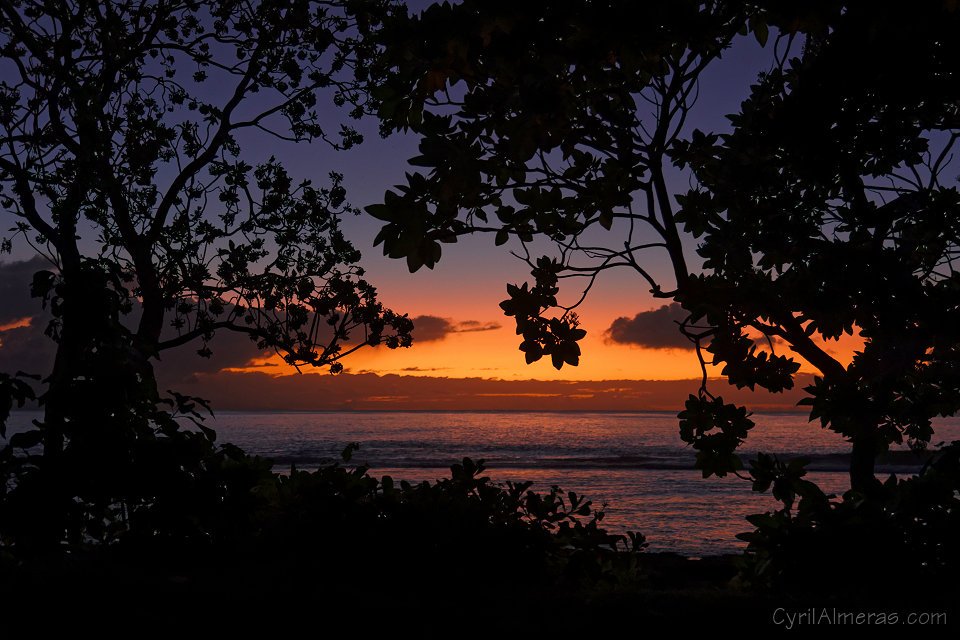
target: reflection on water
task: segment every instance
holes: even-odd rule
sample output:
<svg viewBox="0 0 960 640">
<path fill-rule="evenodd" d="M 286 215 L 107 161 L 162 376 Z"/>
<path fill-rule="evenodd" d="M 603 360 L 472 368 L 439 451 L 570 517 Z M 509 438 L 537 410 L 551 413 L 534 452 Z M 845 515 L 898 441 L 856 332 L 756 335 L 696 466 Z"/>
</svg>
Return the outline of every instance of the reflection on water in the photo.
<svg viewBox="0 0 960 640">
<path fill-rule="evenodd" d="M 744 547 L 734 536 L 751 528 L 743 516 L 777 507 L 770 495 L 752 493 L 749 482 L 735 477 L 703 479 L 692 467 L 695 453 L 679 439 L 676 415 L 667 413 L 388 412 L 308 412 L 260 413 L 224 412 L 207 423 L 217 431 L 219 440 L 236 444 L 252 454 L 273 458 L 276 471 L 289 470 L 291 463 L 306 470 L 335 461 L 348 441 L 362 444 L 353 461 L 370 465 L 373 476 L 388 475 L 413 482 L 449 477 L 449 466 L 466 456 L 487 461 L 487 474 L 495 481 L 534 481 L 533 490 L 547 491 L 554 484 L 587 496 L 596 505 L 607 503 L 604 526 L 613 531 L 637 530 L 647 536 L 651 549 L 697 555 L 735 551 Z M 823 430 L 799 414 L 758 414 L 753 417 L 757 425 L 740 451 L 746 459 L 761 451 L 787 458 L 805 454 L 813 458 L 810 477 L 829 493 L 841 494 L 847 487 L 846 458 L 850 446 L 837 434 Z M 882 472 L 904 475 L 916 472 L 923 459 L 902 448 L 879 465 Z M 960 440 L 960 418 L 939 421 L 933 442 Z M 10 434 L 28 427 L 36 412 L 16 412 L 11 416 Z"/>
<path fill-rule="evenodd" d="M 751 491 L 749 482 L 733 477 L 704 479 L 699 472 L 691 470 L 662 470 L 626 469 L 591 470 L 551 469 L 536 467 L 513 467 L 508 469 L 489 469 L 484 473 L 496 482 L 533 481 L 532 490 L 547 491 L 552 484 L 587 496 L 595 507 L 607 503 L 602 525 L 611 532 L 637 531 L 647 536 L 650 551 L 670 551 L 691 556 L 741 551 L 746 545 L 735 538 L 736 534 L 752 530 L 744 516 L 776 508 L 779 504 L 768 494 L 759 494 Z M 377 468 L 369 472 L 376 476 L 390 475 L 394 480 L 404 479 L 412 482 L 449 477 L 449 472 L 435 468 Z M 840 495 L 846 488 L 847 474 L 838 472 L 811 473 L 810 478 L 826 491 Z"/>
<path fill-rule="evenodd" d="M 216 427 L 223 437 L 251 451 L 275 458 L 277 471 L 294 464 L 306 469 L 335 459 L 347 441 L 362 443 L 354 460 L 370 465 L 373 476 L 388 475 L 413 482 L 449 477 L 449 465 L 465 456 L 487 460 L 487 474 L 495 481 L 534 481 L 532 489 L 544 491 L 554 484 L 587 496 L 596 505 L 607 503 L 603 524 L 611 531 L 638 531 L 646 535 L 652 550 L 698 555 L 736 551 L 745 546 L 734 535 L 752 529 L 743 517 L 777 507 L 771 495 L 751 492 L 750 483 L 734 476 L 704 479 L 692 467 L 694 452 L 679 439 L 676 415 L 664 413 L 350 412 L 268 414 L 231 413 L 218 416 Z M 787 458 L 806 454 L 814 458 L 810 477 L 829 493 L 841 494 L 847 487 L 845 456 L 850 446 L 838 435 L 820 428 L 799 414 L 765 414 L 754 416 L 757 426 L 740 452 L 748 458 L 760 450 Z M 906 450 L 884 467 L 887 472 L 910 473 L 919 468 L 918 459 Z M 941 421 L 935 441 L 960 439 L 960 420 Z"/>
</svg>

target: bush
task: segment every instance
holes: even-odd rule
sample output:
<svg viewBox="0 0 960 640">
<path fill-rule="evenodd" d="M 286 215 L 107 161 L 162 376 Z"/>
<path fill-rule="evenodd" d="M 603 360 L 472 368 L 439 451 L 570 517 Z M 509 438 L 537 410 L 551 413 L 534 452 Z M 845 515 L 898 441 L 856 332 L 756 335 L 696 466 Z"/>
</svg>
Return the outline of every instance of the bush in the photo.
<svg viewBox="0 0 960 640">
<path fill-rule="evenodd" d="M 750 542 L 741 563 L 741 579 L 752 584 L 795 590 L 820 589 L 827 583 L 834 589 L 861 590 L 885 589 L 893 579 L 908 584 L 938 588 L 960 567 L 960 550 L 956 544 L 960 533 L 960 441 L 939 450 L 916 476 L 900 479 L 893 475 L 871 495 L 849 491 L 839 500 L 827 496 L 811 482 L 803 480 L 799 465 L 784 465 L 767 456 L 754 462 L 755 488 L 774 487 L 774 495 L 785 505 L 779 510 L 748 517 L 757 530 L 737 536 Z M 794 511 L 793 502 L 797 495 L 800 499 Z"/>
<path fill-rule="evenodd" d="M 420 583 L 494 583 L 521 577 L 524 582 L 576 583 L 633 576 L 637 569 L 636 553 L 647 546 L 642 534 L 611 535 L 599 526 L 604 514 L 583 497 L 555 486 L 543 495 L 530 490 L 531 482 L 496 484 L 483 474 L 484 462 L 466 458 L 451 467 L 451 478 L 415 484 L 370 476 L 368 466 L 345 467 L 357 445 L 351 444 L 343 451 L 343 461 L 310 472 L 292 469 L 288 475 L 271 473 L 271 461 L 249 456 L 233 445 L 214 446 L 211 433 L 171 429 L 139 444 L 130 466 L 120 494 L 77 495 L 65 504 L 74 534 L 52 550 L 31 543 L 36 523 L 48 520 L 40 506 L 53 510 L 58 505 L 42 502 L 44 475 L 19 468 L 18 482 L 0 501 L 2 548 L 8 557 L 50 559 L 50 551 L 163 572 L 194 572 L 208 569 L 291 575 L 319 570 L 357 580 L 414 575 Z"/>
<path fill-rule="evenodd" d="M 275 558 L 279 551 L 300 563 L 318 562 L 330 567 L 417 576 L 427 582 L 444 579 L 483 581 L 497 579 L 506 573 L 523 575 L 530 579 L 598 579 L 637 568 L 634 555 L 618 553 L 619 549 L 642 550 L 647 544 L 639 534 L 611 535 L 598 526 L 604 513 L 573 492 L 565 493 L 556 485 L 543 495 L 530 490 L 531 482 L 498 484 L 483 476 L 484 462 L 467 458 L 451 467 L 451 477 L 432 483 L 395 482 L 389 475 L 377 481 L 364 465 L 351 469 L 335 463 L 312 472 L 292 470 L 289 476 L 274 475 L 269 483 L 258 488 L 261 505 L 254 515 L 248 543 Z M 354 445 L 344 451 L 347 462 Z"/>
</svg>

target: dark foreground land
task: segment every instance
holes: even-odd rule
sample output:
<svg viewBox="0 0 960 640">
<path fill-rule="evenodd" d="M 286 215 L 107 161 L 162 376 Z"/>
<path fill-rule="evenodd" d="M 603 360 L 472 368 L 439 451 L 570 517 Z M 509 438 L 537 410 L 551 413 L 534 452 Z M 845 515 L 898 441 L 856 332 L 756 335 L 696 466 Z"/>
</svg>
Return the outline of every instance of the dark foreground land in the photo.
<svg viewBox="0 0 960 640">
<path fill-rule="evenodd" d="M 380 572 L 359 560 L 356 571 L 262 560 L 249 565 L 201 561 L 192 568 L 175 560 L 159 558 L 148 567 L 135 570 L 122 563 L 85 560 L 28 568 L 7 564 L 0 579 L 0 637 L 24 637 L 22 633 L 90 629 L 103 635 L 212 632 L 279 633 L 305 629 L 324 638 L 329 633 L 367 636 L 411 630 L 418 637 L 513 637 L 522 633 L 595 633 L 625 629 L 646 633 L 661 630 L 808 630 L 826 626 L 897 629 L 911 633 L 936 632 L 960 627 L 960 588 L 956 585 L 914 585 L 895 582 L 836 592 L 828 575 L 818 591 L 783 593 L 748 588 L 738 583 L 734 555 L 689 559 L 672 554 L 643 554 L 635 579 L 574 584 L 552 581 L 500 569 L 493 573 L 468 575 L 449 567 L 420 567 L 406 558 Z"/>
<path fill-rule="evenodd" d="M 124 522 L 119 534 L 96 543 L 37 538 L 61 525 L 29 527 L 46 513 L 24 500 L 15 544 L 0 548 L 0 640 L 61 632 L 93 631 L 97 637 L 124 635 L 270 635 L 305 630 L 322 637 L 376 637 L 408 630 L 417 638 L 560 636 L 617 632 L 799 630 L 829 626 L 895 629 L 898 635 L 960 628 L 960 583 L 956 579 L 958 529 L 955 473 L 930 473 L 919 480 L 885 484 L 877 499 L 801 504 L 794 519 L 784 512 L 755 516 L 750 556 L 715 556 L 694 560 L 671 554 L 646 553 L 640 534 L 612 535 L 597 525 L 601 518 L 581 497 L 554 487 L 543 495 L 528 490 L 529 483 L 495 485 L 470 458 L 451 467 L 451 478 L 412 486 L 337 465 L 281 476 L 271 474 L 267 462 L 237 457 L 161 494 Z M 807 496 L 821 496 L 804 486 Z"/>
</svg>

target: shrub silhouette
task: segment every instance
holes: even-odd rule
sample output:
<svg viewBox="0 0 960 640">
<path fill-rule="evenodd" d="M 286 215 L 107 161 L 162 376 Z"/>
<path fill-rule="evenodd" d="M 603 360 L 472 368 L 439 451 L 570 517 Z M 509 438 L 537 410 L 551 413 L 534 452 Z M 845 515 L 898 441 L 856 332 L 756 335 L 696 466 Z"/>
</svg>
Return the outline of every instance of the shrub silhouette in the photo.
<svg viewBox="0 0 960 640">
<path fill-rule="evenodd" d="M 370 581 L 402 582 L 409 589 L 433 590 L 439 585 L 456 585 L 465 594 L 478 594 L 493 586 L 520 589 L 563 586 L 575 590 L 601 584 L 618 584 L 636 580 L 640 570 L 638 553 L 647 546 L 641 534 L 614 535 L 599 526 L 604 514 L 580 496 L 555 486 L 541 494 L 530 490 L 530 483 L 498 485 L 483 475 L 484 463 L 466 458 L 451 467 L 450 478 L 415 484 L 370 476 L 368 467 L 333 463 L 312 471 L 292 469 L 289 474 L 272 473 L 270 461 L 245 455 L 233 446 L 214 448 L 197 435 L 196 455 L 175 477 L 164 473 L 165 486 L 136 487 L 132 494 L 153 493 L 154 499 L 140 502 L 119 517 L 107 511 L 120 505 L 85 505 L 87 517 L 103 514 L 104 530 L 87 521 L 88 536 L 71 544 L 68 564 L 91 563 L 91 574 L 114 569 L 124 575 L 156 576 L 161 585 L 171 576 L 215 575 L 214 584 L 237 593 L 279 579 L 293 592 L 322 593 L 334 599 L 343 593 L 363 593 Z M 2 504 L 2 556 L 15 560 L 18 572 L 43 566 L 44 556 L 33 557 L 31 515 L 36 517 L 36 506 L 19 502 L 30 495 L 24 490 Z M 159 466 L 174 463 L 170 451 L 156 451 Z M 337 582 L 315 582 L 315 575 L 336 575 Z M 345 463 L 357 445 L 349 445 L 344 452 Z M 158 469 L 146 466 L 145 479 Z M 122 525 L 109 525 L 122 516 Z"/>
<path fill-rule="evenodd" d="M 868 496 L 849 490 L 840 500 L 825 495 L 815 484 L 805 480 L 799 464 L 790 469 L 769 456 L 764 459 L 768 469 L 760 472 L 755 464 L 754 478 L 763 478 L 758 489 L 764 490 L 772 484 L 780 485 L 773 493 L 783 504 L 782 509 L 748 517 L 756 530 L 737 536 L 749 543 L 741 563 L 741 579 L 756 586 L 815 593 L 827 582 L 833 592 L 886 591 L 892 579 L 915 585 L 918 590 L 938 588 L 951 582 L 960 564 L 960 551 L 956 544 L 960 531 L 960 442 L 955 442 L 938 450 L 917 476 L 901 478 L 891 475 L 876 494 Z"/>
</svg>

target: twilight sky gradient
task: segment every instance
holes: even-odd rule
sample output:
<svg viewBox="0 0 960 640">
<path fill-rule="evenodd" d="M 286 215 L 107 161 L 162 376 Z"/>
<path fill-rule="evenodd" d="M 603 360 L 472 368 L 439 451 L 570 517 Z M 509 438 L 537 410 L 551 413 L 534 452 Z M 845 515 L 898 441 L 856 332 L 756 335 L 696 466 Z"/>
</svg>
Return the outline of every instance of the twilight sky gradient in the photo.
<svg viewBox="0 0 960 640">
<path fill-rule="evenodd" d="M 345 359 L 345 375 L 299 375 L 276 358 L 260 352 L 244 335 L 218 335 L 211 344 L 213 360 L 200 360 L 191 347 L 164 356 L 158 368 L 163 381 L 182 391 L 212 398 L 218 408 L 400 408 L 651 409 L 680 406 L 687 392 L 695 392 L 695 383 L 664 385 L 636 382 L 689 380 L 700 375 L 697 360 L 673 326 L 677 309 L 652 298 L 637 274 L 605 272 L 577 312 L 588 337 L 581 341 L 581 365 L 556 371 L 547 359 L 525 366 L 512 318 L 504 316 L 498 305 L 506 296 L 505 283 L 521 283 L 530 276 L 524 263 L 508 254 L 513 245 L 495 247 L 492 235 L 470 237 L 444 247 L 444 255 L 436 269 L 409 274 L 405 262 L 386 259 L 372 243 L 380 222 L 362 215 L 344 221 L 346 236 L 364 253 L 362 263 L 385 305 L 415 319 L 415 345 L 410 349 L 365 348 Z M 407 158 L 417 155 L 415 137 L 398 135 L 381 140 L 374 120 L 359 123 L 366 142 L 351 151 L 335 152 L 322 145 L 295 145 L 265 138 L 240 139 L 251 164 L 275 156 L 297 177 L 324 184 L 330 170 L 344 174 L 349 201 L 361 208 L 378 201 L 394 183 L 402 182 Z M 38 301 L 28 297 L 31 273 L 45 267 L 22 241 L 0 266 L 0 371 L 35 370 L 52 359 L 53 344 L 44 336 Z M 688 128 L 727 130 L 726 114 L 735 112 L 759 72 L 770 65 L 773 49 L 762 50 L 752 38 L 743 37 L 705 74 Z M 677 194 L 688 189 L 688 177 L 677 174 L 671 186 Z M 561 301 L 574 301 L 581 292 L 572 286 L 561 290 Z M 760 402 L 785 407 L 800 398 L 781 397 Z M 848 354 L 857 341 L 850 339 L 835 345 L 835 351 Z M 668 264 L 652 265 L 652 273 L 669 274 Z M 618 244 L 616 226 L 603 241 Z M 717 390 L 729 396 L 726 384 L 717 382 Z M 331 130 L 338 116 L 331 105 Z M 7 228 L 10 214 L 0 213 Z M 687 258 L 696 257 L 690 245 Z"/>
</svg>

